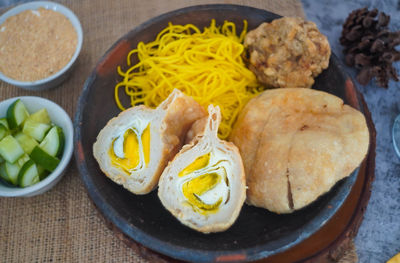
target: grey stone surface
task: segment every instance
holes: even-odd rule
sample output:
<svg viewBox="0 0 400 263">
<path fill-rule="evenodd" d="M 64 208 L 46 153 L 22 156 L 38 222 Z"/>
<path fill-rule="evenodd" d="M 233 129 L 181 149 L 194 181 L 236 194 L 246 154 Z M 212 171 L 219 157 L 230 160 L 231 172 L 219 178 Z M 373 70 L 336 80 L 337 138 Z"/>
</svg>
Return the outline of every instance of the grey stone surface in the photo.
<svg viewBox="0 0 400 263">
<path fill-rule="evenodd" d="M 373 82 L 364 87 L 358 84 L 358 87 L 365 97 L 377 131 L 377 149 L 375 179 L 373 184 L 371 198 L 362 224 L 355 241 L 360 263 L 385 262 L 400 251 L 400 159 L 396 154 L 392 142 L 392 126 L 395 119 L 400 112 L 400 82 L 391 81 L 388 90 L 380 88 Z M 352 10 L 364 7 L 378 8 L 391 16 L 391 31 L 400 30 L 400 0 L 355 0 L 351 1 L 339 0 L 302 0 L 303 6 L 308 19 L 315 22 L 319 28 L 328 38 L 333 51 L 339 58 L 343 60 L 342 48 L 339 42 L 342 24 L 347 16 Z M 21 2 L 26 2 L 26 0 L 0 0 L 0 7 L 2 7 Z M 348 72 L 355 78 L 356 73 L 355 69 L 347 68 Z M 400 62 L 395 65 L 400 74 Z"/>
<path fill-rule="evenodd" d="M 358 84 L 359 90 L 363 93 L 372 116 L 377 132 L 377 149 L 375 179 L 373 185 L 371 198 L 358 234 L 355 241 L 360 262 L 385 262 L 400 251 L 400 159 L 396 154 L 392 142 L 392 126 L 395 119 L 400 112 L 400 82 L 391 81 L 388 90 L 379 87 L 373 82 L 364 87 Z M 352 10 L 364 7 L 377 8 L 391 16 L 390 28 L 394 31 L 400 30 L 400 1 L 394 0 L 375 1 L 371 0 L 340 1 L 324 0 L 317 1 L 311 0 L 302 0 L 303 6 L 308 19 L 315 22 L 323 33 L 327 35 L 333 52 L 343 60 L 342 47 L 339 43 L 342 25 L 348 15 Z M 349 73 L 355 78 L 356 70 L 347 67 Z M 400 61 L 396 65 L 397 70 L 400 74 Z"/>
<path fill-rule="evenodd" d="M 0 0 L 0 8 L 2 7 L 6 7 L 17 3 L 29 2 L 27 0 L 23 1 L 25 0 Z"/>
</svg>

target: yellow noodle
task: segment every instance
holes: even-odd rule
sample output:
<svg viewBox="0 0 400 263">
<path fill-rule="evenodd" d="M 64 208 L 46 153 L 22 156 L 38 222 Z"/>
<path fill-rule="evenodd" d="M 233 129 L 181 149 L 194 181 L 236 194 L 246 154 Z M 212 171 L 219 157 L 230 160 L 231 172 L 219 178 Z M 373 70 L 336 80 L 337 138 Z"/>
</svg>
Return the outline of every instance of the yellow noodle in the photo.
<svg viewBox="0 0 400 263">
<path fill-rule="evenodd" d="M 235 24 L 226 20 L 222 26 L 217 26 L 213 19 L 209 27 L 205 27 L 202 32 L 198 27 L 191 24 L 183 25 L 176 25 L 170 24 L 157 35 L 155 41 L 146 44 L 140 41 L 136 49 L 130 51 L 127 57 L 128 70 L 124 72 L 119 66 L 117 72 L 124 79 L 115 86 L 115 99 L 118 106 L 121 110 L 125 109 L 119 99 L 119 88 L 124 89 L 126 95 L 130 97 L 131 106 L 143 103 L 150 107 L 157 107 L 176 87 L 193 98 L 206 108 L 210 104 L 219 105 L 221 109 L 222 120 L 219 130 L 219 137 L 225 139 L 230 134 L 233 124 L 241 110 L 250 98 L 259 93 L 262 89 L 258 84 L 255 76 L 245 65 L 242 59 L 242 54 L 244 50 L 243 42 L 247 29 L 247 21 L 244 21 L 244 28 L 238 37 Z M 136 56 L 139 62 L 132 66 L 132 60 Z"/>
</svg>

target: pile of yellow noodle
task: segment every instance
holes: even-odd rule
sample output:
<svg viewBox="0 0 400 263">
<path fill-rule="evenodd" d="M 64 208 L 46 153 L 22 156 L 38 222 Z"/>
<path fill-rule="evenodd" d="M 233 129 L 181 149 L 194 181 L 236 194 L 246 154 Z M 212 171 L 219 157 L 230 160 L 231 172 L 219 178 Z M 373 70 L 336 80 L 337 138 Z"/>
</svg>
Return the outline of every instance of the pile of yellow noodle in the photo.
<svg viewBox="0 0 400 263">
<path fill-rule="evenodd" d="M 230 133 L 237 116 L 249 99 L 261 91 L 255 76 L 245 65 L 241 57 L 244 50 L 243 40 L 247 30 L 247 21 L 244 21 L 244 30 L 237 37 L 235 24 L 227 21 L 220 27 L 216 26 L 215 20 L 212 20 L 209 27 L 204 28 L 203 32 L 193 24 L 181 25 L 170 24 L 158 34 L 155 41 L 145 44 L 141 41 L 136 49 L 132 50 L 127 57 L 128 70 L 124 73 L 119 66 L 117 71 L 124 79 L 115 86 L 115 99 L 119 109 L 124 110 L 119 98 L 119 88 L 123 87 L 126 93 L 131 99 L 131 105 L 143 104 L 152 107 L 158 106 L 176 88 L 191 96 L 205 108 L 210 104 L 219 105 L 222 116 L 222 120 L 219 130 L 219 137 L 225 139 Z M 131 66 L 131 58 L 136 53 L 139 62 Z"/>
</svg>

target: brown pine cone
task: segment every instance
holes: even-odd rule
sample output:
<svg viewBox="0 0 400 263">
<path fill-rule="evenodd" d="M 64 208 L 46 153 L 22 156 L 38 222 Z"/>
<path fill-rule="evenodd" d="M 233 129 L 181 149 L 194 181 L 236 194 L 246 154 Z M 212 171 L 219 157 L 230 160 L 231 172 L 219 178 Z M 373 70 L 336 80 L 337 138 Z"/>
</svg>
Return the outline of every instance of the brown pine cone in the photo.
<svg viewBox="0 0 400 263">
<path fill-rule="evenodd" d="M 375 77 L 377 84 L 382 87 L 387 88 L 390 79 L 399 81 L 397 73 L 392 63 L 400 60 L 400 52 L 394 48 L 400 44 L 400 31 L 392 32 L 388 31 L 388 25 L 390 21 L 390 16 L 373 8 L 370 12 L 367 8 L 363 8 L 352 11 L 347 18 L 343 26 L 342 34 L 340 38 L 340 42 L 344 47 L 345 61 L 347 65 L 355 67 L 360 70 L 357 76 L 358 82 L 363 85 L 368 84 L 371 79 Z"/>
</svg>

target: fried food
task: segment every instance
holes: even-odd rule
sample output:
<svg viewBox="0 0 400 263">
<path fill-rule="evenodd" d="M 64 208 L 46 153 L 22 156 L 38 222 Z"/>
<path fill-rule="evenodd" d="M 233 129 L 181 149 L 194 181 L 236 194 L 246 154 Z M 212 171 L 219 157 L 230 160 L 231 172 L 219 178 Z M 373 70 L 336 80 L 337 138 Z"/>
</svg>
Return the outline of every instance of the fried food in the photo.
<svg viewBox="0 0 400 263">
<path fill-rule="evenodd" d="M 244 25 L 240 35 L 236 34 L 236 23 L 225 21 L 219 26 L 213 18 L 209 26 L 200 28 L 192 24 L 176 25 L 171 23 L 158 34 L 154 41 L 146 43 L 140 42 L 134 50 L 130 51 L 127 58 L 128 68 L 125 73 L 119 66 L 117 71 L 124 79 L 115 86 L 115 98 L 118 106 L 123 109 L 119 99 L 118 89 L 122 88 L 131 99 L 131 104 L 141 103 L 150 107 L 154 107 L 160 104 L 168 95 L 175 88 L 192 97 L 206 109 L 209 104 L 218 105 L 221 110 L 221 124 L 219 128 L 219 135 L 221 139 L 226 139 L 231 131 L 233 123 L 243 106 L 253 97 L 260 92 L 259 84 L 254 74 L 245 65 L 242 56 L 244 50 L 243 41 L 247 28 L 247 20 L 243 21 Z M 136 55 L 138 59 L 137 64 L 131 65 L 131 61 Z"/>
<path fill-rule="evenodd" d="M 184 146 L 166 168 L 160 178 L 158 195 L 164 207 L 168 210 L 182 223 L 193 229 L 205 233 L 224 231 L 232 225 L 238 216 L 245 199 L 245 178 L 243 164 L 237 147 L 231 143 L 218 139 L 217 133 L 221 118 L 219 107 L 214 108 L 211 104 L 208 109 L 209 115 L 203 128 L 190 143 Z"/>
<path fill-rule="evenodd" d="M 362 113 L 347 105 L 339 98 L 333 95 L 320 91 L 302 88 L 289 88 L 267 90 L 251 100 L 245 107 L 234 126 L 230 139 L 239 149 L 243 160 L 248 188 L 247 193 L 247 203 L 255 206 L 262 207 L 277 213 L 289 213 L 302 208 L 306 206 L 331 189 L 341 179 L 348 176 L 356 169 L 367 154 L 369 143 L 369 133 L 365 119 Z"/>
<path fill-rule="evenodd" d="M 257 28 L 249 32 L 246 36 L 244 44 L 247 49 L 249 57 L 249 67 L 257 76 L 258 80 L 268 86 L 279 88 L 309 88 L 313 85 L 315 77 L 328 67 L 331 52 L 328 40 L 324 35 L 320 33 L 315 23 L 309 21 L 305 21 L 301 18 L 286 17 L 274 20 L 270 23 L 263 23 Z"/>
<path fill-rule="evenodd" d="M 207 115 L 205 111 L 194 99 L 175 89 L 166 100 L 155 109 L 151 109 L 145 106 L 136 106 L 122 112 L 116 117 L 110 120 L 105 127 L 101 130 L 93 147 L 94 156 L 103 172 L 112 180 L 117 183 L 122 185 L 131 192 L 137 194 L 146 194 L 156 187 L 160 176 L 167 164 L 181 148 L 188 130 L 194 121 Z"/>
</svg>

